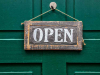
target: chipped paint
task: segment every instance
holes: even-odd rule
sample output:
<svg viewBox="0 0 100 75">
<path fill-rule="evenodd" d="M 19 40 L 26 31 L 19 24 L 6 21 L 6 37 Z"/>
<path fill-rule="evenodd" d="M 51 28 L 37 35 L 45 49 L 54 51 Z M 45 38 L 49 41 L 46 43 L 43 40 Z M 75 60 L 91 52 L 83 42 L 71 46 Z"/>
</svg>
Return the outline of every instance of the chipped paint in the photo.
<svg viewBox="0 0 100 75">
<path fill-rule="evenodd" d="M 24 49 L 27 50 L 82 50 L 82 37 L 83 39 L 82 35 L 83 37 L 82 30 L 83 26 L 81 21 L 25 21 L 24 24 Z M 32 32 L 32 28 L 29 26 L 37 26 L 44 27 L 42 26 L 52 27 L 56 27 L 61 26 L 61 29 L 63 27 L 67 28 L 71 27 L 75 28 L 73 27 L 77 27 L 77 42 L 76 40 L 77 43 L 76 44 L 72 44 L 72 45 L 65 43 L 67 44 L 61 44 L 63 43 L 57 44 L 51 43 L 43 44 L 45 43 L 39 44 L 35 44 L 37 43 L 31 44 L 29 43 L 30 33 L 31 30 Z"/>
</svg>

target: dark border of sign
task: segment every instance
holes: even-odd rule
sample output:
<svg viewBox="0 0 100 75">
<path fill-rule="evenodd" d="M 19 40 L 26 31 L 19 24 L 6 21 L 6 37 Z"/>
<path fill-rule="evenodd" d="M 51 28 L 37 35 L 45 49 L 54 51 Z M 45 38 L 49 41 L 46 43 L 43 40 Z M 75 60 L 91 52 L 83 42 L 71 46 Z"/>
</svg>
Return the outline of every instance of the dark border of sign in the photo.
<svg viewBox="0 0 100 75">
<path fill-rule="evenodd" d="M 25 21 L 24 24 L 24 50 L 82 50 L 82 46 L 83 34 L 83 25 L 82 21 Z M 29 40 L 30 26 L 33 26 L 36 25 L 34 26 L 39 25 L 40 26 L 47 25 L 45 26 L 50 25 L 54 25 L 58 26 L 56 25 L 61 26 L 59 25 L 63 26 L 61 25 L 72 26 L 76 26 L 77 28 L 77 45 L 39 45 L 29 44 Z"/>
</svg>

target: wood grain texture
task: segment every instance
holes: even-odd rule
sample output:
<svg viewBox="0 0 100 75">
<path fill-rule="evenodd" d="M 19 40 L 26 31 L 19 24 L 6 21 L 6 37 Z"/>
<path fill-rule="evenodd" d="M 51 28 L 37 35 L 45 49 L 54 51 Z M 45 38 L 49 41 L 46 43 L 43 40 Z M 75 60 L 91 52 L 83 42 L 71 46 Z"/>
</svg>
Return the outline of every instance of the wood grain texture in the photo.
<svg viewBox="0 0 100 75">
<path fill-rule="evenodd" d="M 82 23 L 80 20 L 79 22 L 75 21 L 64 21 L 66 22 L 62 21 L 25 21 L 24 24 L 25 25 L 24 28 L 24 49 L 27 50 L 82 50 L 82 37 L 83 39 L 82 34 Z M 47 26 L 55 28 L 56 27 L 64 28 L 62 27 L 67 28 L 65 27 L 70 28 L 75 28 L 76 26 L 77 29 L 75 33 L 76 33 L 74 38 L 76 38 L 75 42 L 73 43 L 67 42 L 69 43 L 63 43 L 59 42 L 61 43 L 57 43 L 51 42 L 51 41 L 47 43 L 43 43 L 43 41 L 41 44 L 41 41 L 38 45 L 35 41 L 33 43 L 32 40 L 34 39 L 30 39 L 33 37 L 31 36 L 32 34 L 31 35 L 32 31 L 33 33 L 32 28 L 31 26 L 35 27 L 36 29 L 36 27 L 43 28 Z M 77 44 L 74 44 L 75 43 Z"/>
</svg>

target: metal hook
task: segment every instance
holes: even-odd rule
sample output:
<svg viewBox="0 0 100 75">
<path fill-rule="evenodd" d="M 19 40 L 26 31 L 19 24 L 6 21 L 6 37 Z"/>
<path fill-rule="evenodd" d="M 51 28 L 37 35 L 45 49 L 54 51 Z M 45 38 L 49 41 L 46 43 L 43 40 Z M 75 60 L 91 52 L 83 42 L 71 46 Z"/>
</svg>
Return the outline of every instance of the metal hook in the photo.
<svg viewBox="0 0 100 75">
<path fill-rule="evenodd" d="M 52 10 L 56 9 L 57 5 L 55 2 L 51 2 L 50 5 L 49 5 Z"/>
<path fill-rule="evenodd" d="M 54 8 L 55 7 L 51 6 L 51 9 L 54 10 Z"/>
</svg>

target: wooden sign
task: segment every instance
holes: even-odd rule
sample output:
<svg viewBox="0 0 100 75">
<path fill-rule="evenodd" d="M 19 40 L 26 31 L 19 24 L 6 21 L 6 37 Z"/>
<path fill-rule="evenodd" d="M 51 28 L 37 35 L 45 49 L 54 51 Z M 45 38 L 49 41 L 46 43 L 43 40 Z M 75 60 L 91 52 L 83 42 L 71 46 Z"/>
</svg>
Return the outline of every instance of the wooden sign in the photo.
<svg viewBox="0 0 100 75">
<path fill-rule="evenodd" d="M 82 23 L 82 21 L 25 21 L 24 24 L 24 49 L 27 50 L 82 50 L 82 26 L 83 28 Z"/>
</svg>

